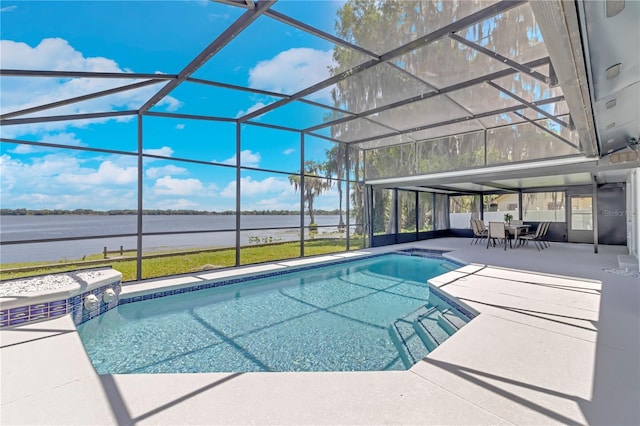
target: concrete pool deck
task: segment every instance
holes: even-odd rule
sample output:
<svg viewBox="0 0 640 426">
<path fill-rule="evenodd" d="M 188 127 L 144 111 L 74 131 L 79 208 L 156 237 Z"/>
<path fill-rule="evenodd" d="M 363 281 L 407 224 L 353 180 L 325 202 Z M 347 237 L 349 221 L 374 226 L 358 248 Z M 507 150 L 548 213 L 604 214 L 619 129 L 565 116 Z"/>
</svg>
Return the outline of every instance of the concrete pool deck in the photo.
<svg viewBox="0 0 640 426">
<path fill-rule="evenodd" d="M 626 247 L 600 246 L 600 254 L 594 254 L 592 245 L 551 243 L 551 247 L 539 252 L 532 246 L 505 250 L 469 244 L 469 239 L 446 238 L 368 250 L 374 252 L 414 247 L 453 250 L 447 255 L 471 265 L 436 279 L 434 284 L 482 313 L 408 371 L 325 373 L 220 373 L 133 375 L 98 375 L 92 367 L 69 316 L 0 331 L 0 424 L 470 424 L 567 424 L 640 425 L 640 278 L 618 270 L 617 254 L 626 254 Z M 185 280 L 210 279 L 207 275 L 227 272 L 204 273 L 200 278 L 183 277 L 147 282 L 125 287 L 128 295 L 163 286 L 183 285 Z M 312 260 L 304 259 L 251 267 L 255 269 L 295 266 Z M 313 259 L 326 262 L 333 255 Z"/>
</svg>

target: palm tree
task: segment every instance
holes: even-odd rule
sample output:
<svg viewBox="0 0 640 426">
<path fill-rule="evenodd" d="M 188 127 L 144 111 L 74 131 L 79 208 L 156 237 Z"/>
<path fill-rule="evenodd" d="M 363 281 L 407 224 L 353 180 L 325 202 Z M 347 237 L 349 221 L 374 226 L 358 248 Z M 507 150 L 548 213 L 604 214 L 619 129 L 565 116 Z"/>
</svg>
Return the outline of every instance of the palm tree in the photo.
<svg viewBox="0 0 640 426">
<path fill-rule="evenodd" d="M 311 160 L 304 162 L 304 180 L 302 181 L 300 174 L 292 175 L 289 176 L 289 182 L 293 185 L 296 192 L 300 189 L 303 193 L 303 203 L 307 206 L 310 219 L 310 228 L 317 228 L 317 224 L 315 222 L 315 214 L 313 204 L 315 197 L 319 195 L 326 190 L 330 189 L 331 185 L 331 180 L 319 177 L 325 169 L 324 165 Z"/>
</svg>

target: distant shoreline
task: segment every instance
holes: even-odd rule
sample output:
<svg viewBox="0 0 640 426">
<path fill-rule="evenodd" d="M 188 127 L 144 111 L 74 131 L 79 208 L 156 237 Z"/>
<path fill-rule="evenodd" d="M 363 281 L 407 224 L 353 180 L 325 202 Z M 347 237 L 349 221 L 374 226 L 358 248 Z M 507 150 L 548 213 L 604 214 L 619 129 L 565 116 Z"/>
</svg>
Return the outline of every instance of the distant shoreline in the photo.
<svg viewBox="0 0 640 426">
<path fill-rule="evenodd" d="M 0 216 L 33 216 L 56 215 L 107 215 L 111 216 L 118 215 L 138 215 L 137 210 L 127 210 L 129 209 L 117 210 L 100 211 L 89 209 L 78 209 L 72 210 L 56 209 L 52 210 L 46 209 L 37 210 L 25 209 L 0 209 Z M 223 211 L 219 212 L 211 211 L 189 210 L 169 210 L 150 209 L 141 211 L 143 215 L 235 215 L 236 211 Z M 300 215 L 300 211 L 280 210 L 254 210 L 250 211 L 241 211 L 240 215 Z M 337 209 L 329 211 L 327 210 L 315 210 L 315 215 L 337 215 L 341 212 Z"/>
</svg>

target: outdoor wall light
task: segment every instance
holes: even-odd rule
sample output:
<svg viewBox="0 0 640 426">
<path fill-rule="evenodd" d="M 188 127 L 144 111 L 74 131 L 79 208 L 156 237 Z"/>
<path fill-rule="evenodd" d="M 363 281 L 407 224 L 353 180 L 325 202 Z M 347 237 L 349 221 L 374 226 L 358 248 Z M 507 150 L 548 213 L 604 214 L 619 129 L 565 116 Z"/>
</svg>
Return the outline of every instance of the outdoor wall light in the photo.
<svg viewBox="0 0 640 426">
<path fill-rule="evenodd" d="M 621 68 L 621 62 L 617 64 L 610 67 L 606 70 L 606 77 L 608 80 L 612 79 L 616 77 L 620 74 Z"/>
<path fill-rule="evenodd" d="M 606 0 L 605 5 L 606 16 L 608 17 L 612 17 L 618 14 L 624 9 L 625 5 L 625 0 Z"/>
</svg>

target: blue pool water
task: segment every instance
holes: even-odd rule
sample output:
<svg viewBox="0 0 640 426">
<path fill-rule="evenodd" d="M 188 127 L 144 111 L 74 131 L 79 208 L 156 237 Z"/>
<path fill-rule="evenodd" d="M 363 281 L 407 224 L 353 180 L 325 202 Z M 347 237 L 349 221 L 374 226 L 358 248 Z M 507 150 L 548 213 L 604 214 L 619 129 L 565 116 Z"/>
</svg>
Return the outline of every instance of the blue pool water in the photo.
<svg viewBox="0 0 640 426">
<path fill-rule="evenodd" d="M 427 279 L 459 267 L 444 260 L 393 254 L 230 285 L 122 305 L 79 326 L 79 334 L 96 369 L 100 374 L 213 372 L 399 370 L 408 368 L 470 319 L 449 305 L 426 284 Z"/>
</svg>

